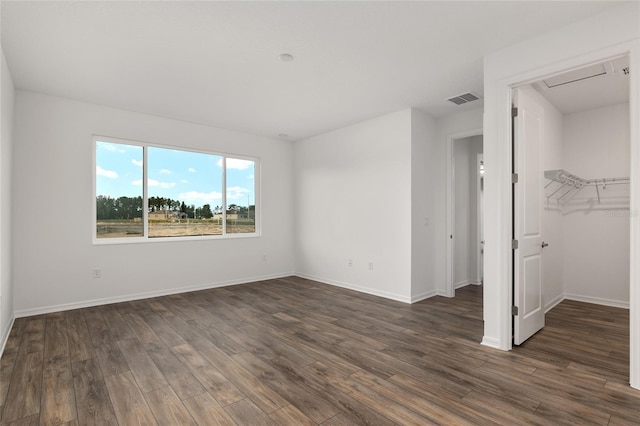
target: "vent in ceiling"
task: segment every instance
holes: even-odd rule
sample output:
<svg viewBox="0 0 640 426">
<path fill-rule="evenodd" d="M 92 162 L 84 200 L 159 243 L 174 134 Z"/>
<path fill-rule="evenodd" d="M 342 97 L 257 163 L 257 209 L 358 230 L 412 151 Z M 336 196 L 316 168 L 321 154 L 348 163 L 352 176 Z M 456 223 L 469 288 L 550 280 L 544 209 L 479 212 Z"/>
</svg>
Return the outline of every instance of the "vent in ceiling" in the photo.
<svg viewBox="0 0 640 426">
<path fill-rule="evenodd" d="M 481 98 L 477 95 L 471 92 L 467 92 L 447 99 L 445 100 L 452 102 L 457 105 L 461 105 L 467 103 L 480 99 Z"/>
</svg>

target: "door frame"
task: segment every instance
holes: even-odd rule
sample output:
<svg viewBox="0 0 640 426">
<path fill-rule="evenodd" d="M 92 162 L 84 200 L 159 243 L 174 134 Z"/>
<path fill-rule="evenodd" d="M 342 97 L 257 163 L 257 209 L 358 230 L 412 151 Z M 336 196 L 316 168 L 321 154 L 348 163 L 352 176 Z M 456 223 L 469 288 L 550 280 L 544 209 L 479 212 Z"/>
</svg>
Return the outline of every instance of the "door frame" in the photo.
<svg viewBox="0 0 640 426">
<path fill-rule="evenodd" d="M 509 351 L 513 345 L 511 337 L 512 330 L 511 309 L 513 290 L 511 251 L 511 232 L 513 219 L 511 212 L 512 199 L 510 178 L 511 174 L 511 120 L 512 88 L 537 81 L 549 76 L 619 56 L 628 55 L 631 69 L 639 70 L 631 73 L 629 102 L 630 108 L 630 243 L 630 259 L 638 259 L 640 255 L 640 72 L 640 42 L 633 40 L 575 56 L 524 72 L 500 79 L 495 87 L 495 99 L 497 124 L 494 144 L 491 150 L 485 149 L 485 163 L 490 162 L 494 170 L 485 174 L 485 190 L 491 187 L 492 197 L 496 203 L 493 211 L 494 217 L 490 228 L 497 232 L 492 247 L 485 245 L 485 254 L 490 254 L 490 259 L 485 258 L 485 274 L 489 272 L 495 281 L 484 286 L 484 301 L 485 333 L 482 344 Z M 640 390 L 640 262 L 630 262 L 630 385 Z M 495 324 L 499 327 L 496 335 L 487 334 Z M 488 308 L 495 308 L 497 304 L 498 310 L 488 314 Z"/>
<path fill-rule="evenodd" d="M 483 128 L 478 128 L 470 130 L 447 135 L 446 142 L 446 192 L 447 196 L 446 203 L 447 216 L 446 235 L 446 257 L 445 292 L 444 297 L 455 297 L 454 278 L 454 272 L 453 274 L 454 262 L 455 238 L 453 238 L 455 223 L 455 179 L 454 144 L 456 140 L 462 139 L 475 136 L 483 136 Z"/>
<path fill-rule="evenodd" d="M 476 284 L 482 284 L 484 276 L 483 269 L 483 261 L 482 263 L 484 249 L 483 245 L 484 235 L 483 228 L 484 222 L 483 197 L 484 177 L 480 172 L 481 168 L 481 164 L 484 165 L 484 153 L 477 153 L 476 164 L 477 183 L 476 187 L 477 201 L 477 240 L 478 244 L 476 249 L 478 254 L 477 259 L 477 270 Z"/>
</svg>

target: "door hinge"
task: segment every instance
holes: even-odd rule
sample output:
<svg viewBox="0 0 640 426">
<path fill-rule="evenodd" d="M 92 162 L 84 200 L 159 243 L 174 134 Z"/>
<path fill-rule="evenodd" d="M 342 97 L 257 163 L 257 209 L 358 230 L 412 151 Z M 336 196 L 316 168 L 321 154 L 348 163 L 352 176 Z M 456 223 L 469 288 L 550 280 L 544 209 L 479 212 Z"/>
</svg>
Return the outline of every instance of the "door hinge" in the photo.
<svg viewBox="0 0 640 426">
<path fill-rule="evenodd" d="M 512 117 L 517 117 L 518 115 L 518 108 L 516 107 L 512 107 L 511 113 Z"/>
<path fill-rule="evenodd" d="M 512 242 L 512 248 L 513 250 L 518 249 L 519 243 L 517 239 L 513 239 Z"/>
<path fill-rule="evenodd" d="M 512 306 L 512 315 L 514 316 L 518 316 L 518 307 L 516 306 Z"/>
<path fill-rule="evenodd" d="M 513 184 L 518 183 L 519 179 L 519 177 L 518 173 L 512 173 L 512 182 Z"/>
</svg>

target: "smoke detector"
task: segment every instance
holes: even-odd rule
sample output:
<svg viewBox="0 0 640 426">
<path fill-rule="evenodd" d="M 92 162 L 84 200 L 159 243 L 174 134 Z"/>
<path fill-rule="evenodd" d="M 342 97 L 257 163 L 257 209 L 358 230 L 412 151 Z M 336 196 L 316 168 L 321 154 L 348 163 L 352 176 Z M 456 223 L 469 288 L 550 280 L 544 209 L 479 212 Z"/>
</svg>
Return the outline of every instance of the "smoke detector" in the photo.
<svg viewBox="0 0 640 426">
<path fill-rule="evenodd" d="M 471 92 L 467 92 L 453 97 L 445 99 L 457 105 L 460 105 L 475 101 L 481 98 L 477 95 Z"/>
</svg>

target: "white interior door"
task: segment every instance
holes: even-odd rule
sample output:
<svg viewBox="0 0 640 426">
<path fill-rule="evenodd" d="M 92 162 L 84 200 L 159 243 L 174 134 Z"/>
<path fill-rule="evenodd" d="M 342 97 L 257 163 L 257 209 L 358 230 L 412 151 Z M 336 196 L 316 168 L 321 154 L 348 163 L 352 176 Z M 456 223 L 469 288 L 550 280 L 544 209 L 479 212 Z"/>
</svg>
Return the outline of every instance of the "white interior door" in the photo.
<svg viewBox="0 0 640 426">
<path fill-rule="evenodd" d="M 518 245 L 514 252 L 514 302 L 518 312 L 514 314 L 514 344 L 519 345 L 539 330 L 544 327 L 545 320 L 542 296 L 542 253 L 543 249 L 542 230 L 543 187 L 542 174 L 542 143 L 544 124 L 544 108 L 530 96 L 528 88 L 516 89 L 515 98 L 517 109 L 517 115 L 514 120 L 514 171 L 518 176 L 518 181 L 514 185 L 514 237 Z"/>
</svg>

